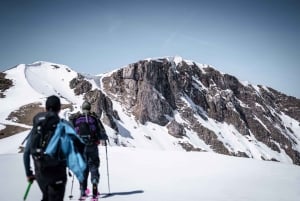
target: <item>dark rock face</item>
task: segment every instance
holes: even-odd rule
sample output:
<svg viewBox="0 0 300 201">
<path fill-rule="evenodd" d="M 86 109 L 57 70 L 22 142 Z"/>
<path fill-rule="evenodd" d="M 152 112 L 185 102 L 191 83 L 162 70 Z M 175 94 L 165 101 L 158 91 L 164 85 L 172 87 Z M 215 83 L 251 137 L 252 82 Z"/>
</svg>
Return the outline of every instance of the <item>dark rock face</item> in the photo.
<svg viewBox="0 0 300 201">
<path fill-rule="evenodd" d="M 197 147 L 189 136 L 191 132 L 212 150 L 218 153 L 242 157 L 254 157 L 255 153 L 251 151 L 249 147 L 239 150 L 226 139 L 226 134 L 222 126 L 232 127 L 230 135 L 243 140 L 248 144 L 252 143 L 254 147 L 264 147 L 275 153 L 288 155 L 295 164 L 300 165 L 300 152 L 295 148 L 299 142 L 299 132 L 293 126 L 286 123 L 283 118 L 294 118 L 293 123 L 299 126 L 300 116 L 300 100 L 281 93 L 273 89 L 261 86 L 255 86 L 241 83 L 236 77 L 227 74 L 223 74 L 209 66 L 198 66 L 195 62 L 177 61 L 164 58 L 155 60 L 143 60 L 129 65 L 101 78 L 102 90 L 92 90 L 92 85 L 80 74 L 70 82 L 70 88 L 74 89 L 76 95 L 83 94 L 85 99 L 91 102 L 93 110 L 102 118 L 103 122 L 118 132 L 118 121 L 122 121 L 117 111 L 113 109 L 112 100 L 120 103 L 124 112 L 134 116 L 139 123 L 144 124 L 151 122 L 165 127 L 170 135 L 176 138 L 181 146 L 188 151 L 204 151 L 202 147 Z M 261 153 L 261 159 L 276 161 L 281 160 Z M 130 132 L 124 135 L 130 136 Z M 148 140 L 152 140 L 148 135 Z"/>
<path fill-rule="evenodd" d="M 268 88 L 269 92 L 271 92 L 272 93 L 268 93 L 263 87 L 262 90 L 262 94 L 264 98 L 268 101 L 268 104 L 272 104 L 276 106 L 280 111 L 282 111 L 293 118 L 299 121 L 300 121 L 300 100 L 295 98 L 295 97 L 285 95 L 271 88 Z"/>
<path fill-rule="evenodd" d="M 170 84 L 167 77 L 169 68 L 169 66 L 161 66 L 160 62 L 151 62 L 143 61 L 140 63 L 133 64 L 126 68 L 120 69 L 109 77 L 103 78 L 103 83 L 105 88 L 110 95 L 115 97 L 122 102 L 128 111 L 133 113 L 139 121 L 143 124 L 148 121 L 164 126 L 169 122 L 165 115 L 173 116 L 173 110 L 176 106 Z"/>
<path fill-rule="evenodd" d="M 198 137 L 218 153 L 244 157 L 253 157 L 251 153 L 232 150 L 229 146 L 220 139 L 221 133 L 215 133 L 215 131 L 205 126 L 203 122 L 207 122 L 209 118 L 221 123 L 226 123 L 233 126 L 244 138 L 255 139 L 264 144 L 272 150 L 279 153 L 283 150 L 290 156 L 295 164 L 300 164 L 299 152 L 293 148 L 295 141 L 287 135 L 294 132 L 290 127 L 285 126 L 280 116 L 283 113 L 299 121 L 300 119 L 300 100 L 293 97 L 287 96 L 273 89 L 260 86 L 255 87 L 240 83 L 238 79 L 228 74 L 222 74 L 211 67 L 200 67 L 193 63 L 187 63 L 183 61 L 176 63 L 167 59 L 160 59 L 156 60 L 145 60 L 134 63 L 125 68 L 123 68 L 102 79 L 104 89 L 109 98 L 113 99 L 121 103 L 128 112 L 133 114 L 138 121 L 143 124 L 149 121 L 163 126 L 167 126 L 170 135 L 180 138 L 186 135 L 185 129 L 191 130 L 198 134 Z M 178 112 L 182 119 L 187 123 L 179 124 L 174 118 L 174 111 Z M 183 144 L 190 149 L 191 145 Z M 274 159 L 262 158 L 265 160 L 276 160 Z M 110 109 L 110 114 L 114 113 Z"/>
<path fill-rule="evenodd" d="M 11 87 L 12 85 L 13 87 L 13 83 L 12 80 L 7 79 L 5 78 L 6 74 L 1 72 L 0 73 L 0 98 L 4 98 L 6 96 L 2 93 Z"/>
<path fill-rule="evenodd" d="M 106 124 L 115 130 L 118 131 L 118 128 L 114 120 L 116 119 L 117 120 L 119 119 L 118 114 L 117 112 L 113 110 L 111 100 L 106 96 L 99 90 L 92 90 L 94 91 L 90 91 L 85 94 L 85 99 L 89 101 L 91 104 L 91 111 L 94 111 L 99 117 L 103 116 L 104 122 L 102 122 Z"/>
<path fill-rule="evenodd" d="M 70 81 L 70 87 L 72 90 L 73 88 L 76 95 L 84 94 L 84 98 L 90 102 L 91 104 L 91 111 L 95 112 L 99 117 L 103 116 L 104 123 L 106 124 L 117 131 L 118 131 L 118 128 L 114 120 L 114 119 L 119 120 L 117 112 L 113 110 L 111 100 L 106 96 L 99 90 L 92 90 L 92 84 L 88 81 L 87 81 L 83 75 L 79 74 L 78 75 L 78 76 Z"/>
<path fill-rule="evenodd" d="M 78 95 L 83 94 L 91 90 L 92 88 L 92 84 L 83 78 L 85 77 L 80 74 L 78 74 L 78 76 L 70 81 L 70 88 L 73 89 L 74 89 L 75 94 Z"/>
<path fill-rule="evenodd" d="M 185 133 L 184 126 L 180 124 L 174 120 L 172 120 L 167 126 L 169 134 L 175 137 L 180 138 L 185 135 L 186 131 Z"/>
</svg>

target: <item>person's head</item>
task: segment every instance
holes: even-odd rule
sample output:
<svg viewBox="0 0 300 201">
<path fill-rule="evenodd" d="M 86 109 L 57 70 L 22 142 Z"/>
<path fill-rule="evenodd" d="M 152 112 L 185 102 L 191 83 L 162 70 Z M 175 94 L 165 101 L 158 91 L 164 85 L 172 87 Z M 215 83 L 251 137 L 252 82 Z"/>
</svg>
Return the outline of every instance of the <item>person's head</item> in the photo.
<svg viewBox="0 0 300 201">
<path fill-rule="evenodd" d="M 91 108 L 91 104 L 87 101 L 84 101 L 82 105 L 82 111 L 83 113 L 87 113 L 90 112 Z"/>
<path fill-rule="evenodd" d="M 53 95 L 51 96 L 49 96 L 46 101 L 46 111 L 52 111 L 58 113 L 59 113 L 60 109 L 61 109 L 61 105 L 60 100 L 57 96 Z"/>
</svg>

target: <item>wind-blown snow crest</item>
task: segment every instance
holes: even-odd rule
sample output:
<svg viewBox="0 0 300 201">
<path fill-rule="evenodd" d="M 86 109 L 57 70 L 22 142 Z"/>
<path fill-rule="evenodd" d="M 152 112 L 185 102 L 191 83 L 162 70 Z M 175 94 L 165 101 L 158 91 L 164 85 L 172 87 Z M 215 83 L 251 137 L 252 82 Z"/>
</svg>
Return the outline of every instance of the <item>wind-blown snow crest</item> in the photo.
<svg viewBox="0 0 300 201">
<path fill-rule="evenodd" d="M 47 62 L 37 62 L 30 65 L 26 65 L 25 71 L 25 75 L 27 80 L 31 87 L 39 93 L 46 97 L 50 95 L 54 95 L 62 96 L 70 102 L 74 103 L 78 102 L 81 97 L 76 98 L 73 91 L 69 85 L 70 81 L 77 76 L 77 73 L 68 67 L 64 65 L 51 63 Z"/>
</svg>

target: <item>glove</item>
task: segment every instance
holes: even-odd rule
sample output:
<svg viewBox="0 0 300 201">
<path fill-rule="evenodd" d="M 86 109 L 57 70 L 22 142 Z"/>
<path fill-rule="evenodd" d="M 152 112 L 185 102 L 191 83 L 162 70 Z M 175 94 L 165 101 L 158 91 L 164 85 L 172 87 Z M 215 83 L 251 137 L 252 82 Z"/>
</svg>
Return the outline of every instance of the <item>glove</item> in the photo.
<svg viewBox="0 0 300 201">
<path fill-rule="evenodd" d="M 31 176 L 27 176 L 27 181 L 31 183 L 36 179 L 35 176 L 36 175 L 29 175 Z"/>
</svg>

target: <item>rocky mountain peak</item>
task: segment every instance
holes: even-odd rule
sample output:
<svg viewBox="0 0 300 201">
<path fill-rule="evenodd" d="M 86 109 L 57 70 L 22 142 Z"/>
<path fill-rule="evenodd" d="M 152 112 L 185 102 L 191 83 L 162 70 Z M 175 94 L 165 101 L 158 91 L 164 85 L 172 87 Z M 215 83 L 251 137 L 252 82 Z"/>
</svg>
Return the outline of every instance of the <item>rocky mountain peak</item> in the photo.
<svg viewBox="0 0 300 201">
<path fill-rule="evenodd" d="M 19 77 L 23 79 L 31 78 L 25 81 L 19 80 L 21 84 L 26 85 L 27 89 L 40 93 L 37 97 L 42 97 L 48 93 L 56 93 L 70 104 L 65 107 L 77 108 L 83 98 L 91 102 L 93 111 L 97 113 L 106 126 L 110 127 L 115 132 L 111 137 L 116 144 L 123 146 L 137 146 L 135 140 L 147 146 L 151 144 L 162 148 L 165 144 L 189 151 L 210 151 L 235 156 L 254 158 L 264 160 L 282 161 L 300 165 L 300 100 L 294 97 L 288 96 L 271 88 L 265 86 L 248 84 L 239 81 L 236 77 L 222 73 L 208 65 L 204 65 L 178 57 L 161 58 L 141 60 L 112 72 L 99 76 L 88 76 L 77 73 L 65 66 L 40 62 L 33 64 L 21 69 L 26 74 Z M 5 78 L 5 73 L 0 73 L 1 98 L 5 98 L 5 91 L 18 82 Z M 27 105 L 20 107 L 20 112 L 32 108 L 40 109 L 36 103 L 33 108 Z M 11 120 L 21 118 L 12 111 L 9 116 Z M 44 76 L 45 72 L 49 72 L 56 77 Z M 158 140 L 158 136 L 163 136 L 164 142 Z M 146 134 L 142 131 L 146 131 L 152 134 Z M 15 76 L 11 72 L 10 77 Z M 51 85 L 56 85 L 52 89 Z M 130 125 L 125 123 L 130 121 Z"/>
<path fill-rule="evenodd" d="M 278 153 L 285 152 L 289 155 L 296 164 L 300 164 L 299 152 L 294 149 L 295 144 L 299 143 L 299 137 L 296 142 L 289 137 L 290 134 L 294 133 L 293 129 L 284 124 L 280 116 L 281 114 L 288 115 L 297 120 L 300 118 L 299 109 L 300 100 L 280 93 L 273 89 L 261 86 L 246 85 L 242 83 L 235 77 L 227 74 L 223 74 L 210 66 L 204 67 L 192 62 L 185 62 L 184 60 L 177 62 L 168 58 L 163 58 L 154 60 L 144 60 L 131 64 L 124 68 L 120 69 L 109 76 L 103 78 L 103 82 L 104 90 L 108 95 L 112 99 L 122 103 L 126 110 L 135 116 L 136 120 L 143 124 L 149 121 L 166 127 L 171 135 L 181 138 L 185 136 L 186 130 L 191 130 L 197 134 L 199 138 L 209 145 L 214 151 L 225 154 L 249 157 L 253 157 L 253 153 L 249 149 L 245 151 L 238 151 L 233 148 L 222 139 L 223 136 L 221 128 L 216 134 L 216 129 L 211 127 L 210 119 L 215 120 L 215 126 L 219 124 L 224 124 L 233 126 L 236 130 L 236 135 L 240 134 L 249 141 L 256 140 Z M 279 160 L 272 158 L 266 158 L 266 160 Z"/>
</svg>

